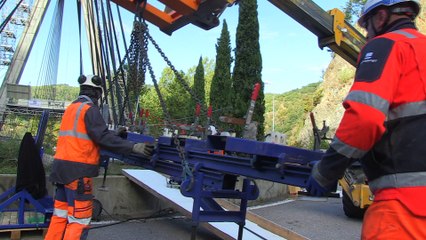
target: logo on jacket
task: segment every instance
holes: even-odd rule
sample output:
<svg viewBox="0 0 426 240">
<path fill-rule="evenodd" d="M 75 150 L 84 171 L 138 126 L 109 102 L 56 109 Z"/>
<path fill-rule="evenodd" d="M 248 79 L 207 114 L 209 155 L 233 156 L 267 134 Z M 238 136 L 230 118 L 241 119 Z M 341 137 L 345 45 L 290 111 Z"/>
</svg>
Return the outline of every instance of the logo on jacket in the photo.
<svg viewBox="0 0 426 240">
<path fill-rule="evenodd" d="M 375 57 L 374 59 L 374 52 L 367 52 L 364 57 L 362 61 L 361 60 L 361 64 L 366 63 L 376 63 L 378 61 Z"/>
</svg>

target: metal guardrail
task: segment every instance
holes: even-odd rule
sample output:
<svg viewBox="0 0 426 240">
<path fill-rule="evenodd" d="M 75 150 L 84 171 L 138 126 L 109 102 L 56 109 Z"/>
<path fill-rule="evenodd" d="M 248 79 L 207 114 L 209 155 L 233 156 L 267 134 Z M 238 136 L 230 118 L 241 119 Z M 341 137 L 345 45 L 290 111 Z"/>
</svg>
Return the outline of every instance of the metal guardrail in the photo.
<svg viewBox="0 0 426 240">
<path fill-rule="evenodd" d="M 34 99 L 29 99 L 31 100 L 23 99 L 13 99 L 9 98 L 7 102 L 8 107 L 9 106 L 24 107 L 32 108 L 53 109 L 58 109 L 65 110 L 67 106 L 71 104 L 71 101 L 60 101 L 54 100 Z"/>
</svg>

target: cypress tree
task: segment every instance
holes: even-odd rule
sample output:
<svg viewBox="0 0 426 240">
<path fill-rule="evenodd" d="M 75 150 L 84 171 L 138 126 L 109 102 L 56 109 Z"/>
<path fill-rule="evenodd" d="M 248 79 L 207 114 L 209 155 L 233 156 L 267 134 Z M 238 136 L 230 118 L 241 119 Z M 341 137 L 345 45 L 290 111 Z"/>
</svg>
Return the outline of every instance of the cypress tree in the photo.
<svg viewBox="0 0 426 240">
<path fill-rule="evenodd" d="M 199 62 L 196 68 L 194 76 L 194 80 L 193 91 L 196 96 L 200 102 L 198 103 L 201 104 L 201 108 L 205 108 L 205 77 L 203 61 L 202 57 L 200 57 Z M 197 102 L 195 98 L 192 101 L 192 109 L 189 111 L 195 113 L 196 106 Z M 205 116 L 201 116 L 199 124 L 200 123 L 205 119 Z"/>
<path fill-rule="evenodd" d="M 228 115 L 230 114 L 232 109 L 231 96 L 232 92 L 231 89 L 232 85 L 231 72 L 231 64 L 233 60 L 231 54 L 231 50 L 230 35 L 226 21 L 224 19 L 220 37 L 216 45 L 216 63 L 214 71 L 214 75 L 211 83 L 210 94 L 210 104 L 214 113 L 213 112 L 212 120 L 215 125 L 221 129 L 226 130 L 227 124 L 220 123 L 218 120 L 219 116 Z"/>
<path fill-rule="evenodd" d="M 259 40 L 259 24 L 257 16 L 257 0 L 245 0 L 239 2 L 239 22 L 237 27 L 235 57 L 235 64 L 233 72 L 233 98 L 232 102 L 234 107 L 233 112 L 235 117 L 243 118 L 247 112 L 250 103 L 251 95 L 253 88 L 256 83 L 260 83 L 261 85 L 259 95 L 255 107 L 252 120 L 258 122 L 258 130 L 257 139 L 263 140 L 264 136 L 264 114 L 265 110 L 264 103 L 264 86 L 261 75 L 262 67 L 262 63 Z M 243 128 L 237 128 L 236 130 L 239 137 L 241 135 Z"/>
</svg>

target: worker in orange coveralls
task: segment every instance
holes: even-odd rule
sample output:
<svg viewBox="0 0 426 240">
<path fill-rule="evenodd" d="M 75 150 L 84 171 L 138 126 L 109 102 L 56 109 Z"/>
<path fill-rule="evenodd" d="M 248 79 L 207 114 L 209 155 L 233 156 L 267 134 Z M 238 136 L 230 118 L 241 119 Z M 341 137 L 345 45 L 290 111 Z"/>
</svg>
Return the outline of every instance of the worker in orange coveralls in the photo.
<svg viewBox="0 0 426 240">
<path fill-rule="evenodd" d="M 333 141 L 322 159 L 314 165 L 307 189 L 312 195 L 323 195 L 332 188 L 332 183 L 343 176 L 344 171 L 355 159 L 359 159 L 367 176 L 369 186 L 375 196 L 374 201 L 365 213 L 361 239 L 426 239 L 426 71 L 426 37 L 417 30 L 414 21 L 420 11 L 420 2 L 403 0 L 367 0 L 358 23 L 367 30 L 367 43 L 360 53 L 353 85 L 343 104 L 345 111 Z"/>
<path fill-rule="evenodd" d="M 92 214 L 93 203 L 92 186 L 92 178 L 98 175 L 99 168 L 100 148 L 123 154 L 137 153 L 147 156 L 152 155 L 153 149 L 153 145 L 148 143 L 134 143 L 123 139 L 114 132 L 109 131 L 98 106 L 98 102 L 102 95 L 102 79 L 98 76 L 87 76 L 81 75 L 78 80 L 80 87 L 80 96 L 65 111 L 62 120 L 57 144 L 57 148 L 51 172 L 50 179 L 56 186 L 56 190 L 53 214 L 48 231 L 45 237 L 46 240 L 57 240 L 64 239 L 69 240 L 86 239 L 88 232 Z"/>
</svg>

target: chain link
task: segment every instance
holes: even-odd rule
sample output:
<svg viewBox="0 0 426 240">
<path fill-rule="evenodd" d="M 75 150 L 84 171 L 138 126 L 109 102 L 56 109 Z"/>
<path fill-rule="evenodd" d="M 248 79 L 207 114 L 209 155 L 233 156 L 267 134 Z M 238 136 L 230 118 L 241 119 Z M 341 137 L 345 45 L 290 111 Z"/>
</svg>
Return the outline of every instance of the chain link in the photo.
<svg viewBox="0 0 426 240">
<path fill-rule="evenodd" d="M 174 66 L 162 50 L 157 43 L 147 31 L 147 35 L 149 39 L 164 60 L 173 72 L 175 75 L 177 79 L 187 92 L 189 92 L 192 98 L 193 99 L 201 106 L 201 110 L 204 114 L 206 112 L 205 110 L 204 101 L 203 101 L 199 98 L 198 97 L 190 87 L 187 82 L 183 79 L 182 75 L 178 72 Z"/>
<path fill-rule="evenodd" d="M 189 86 L 183 79 L 158 45 L 152 38 L 149 33 L 147 24 L 143 21 L 134 21 L 134 31 L 132 32 L 131 45 L 134 51 L 130 52 L 130 60 L 138 60 L 140 64 L 138 70 L 142 72 L 144 77 L 143 82 L 144 84 L 145 76 L 147 68 L 153 83 L 157 94 L 159 98 L 160 104 L 164 115 L 165 125 L 172 130 L 172 137 L 179 156 L 181 160 L 182 170 L 182 178 L 185 180 L 189 178 L 190 182 L 186 190 L 189 191 L 192 187 L 194 183 L 194 176 L 187 160 L 184 148 L 182 147 L 178 136 L 175 132 L 178 127 L 172 124 L 170 115 L 163 97 L 161 93 L 150 61 L 148 55 L 148 44 L 150 40 L 166 62 L 168 66 L 172 69 L 176 77 L 182 85 L 191 95 L 197 102 L 201 104 L 200 101 Z M 129 77 L 135 77 L 137 73 L 130 71 L 129 73 Z M 139 82 L 143 80 L 138 77 Z M 135 68 L 131 69 L 135 71 Z"/>
<path fill-rule="evenodd" d="M 141 25 L 135 18 L 134 24 L 134 28 L 132 32 L 131 37 L 129 51 L 129 64 L 128 87 L 128 91 L 127 96 L 133 91 L 133 98 L 138 99 L 137 96 L 139 95 L 142 88 L 145 84 L 145 72 L 146 66 L 145 68 L 146 58 L 146 51 L 141 51 L 141 48 L 145 49 L 148 42 L 144 40 L 143 32 L 141 32 Z M 131 119 L 132 124 L 134 119 Z"/>
<path fill-rule="evenodd" d="M 191 96 L 191 98 L 195 100 L 197 105 L 198 103 L 200 106 L 200 113 L 203 117 L 207 113 L 205 103 L 198 96 L 190 87 L 187 82 L 183 79 L 182 75 L 178 72 L 174 66 L 162 50 L 157 43 L 147 31 L 147 34 L 149 39 L 164 60 L 173 72 L 175 75 L 177 79 L 184 88 Z M 199 117 L 196 117 L 194 123 L 191 127 L 191 135 L 196 129 L 199 121 Z"/>
</svg>

